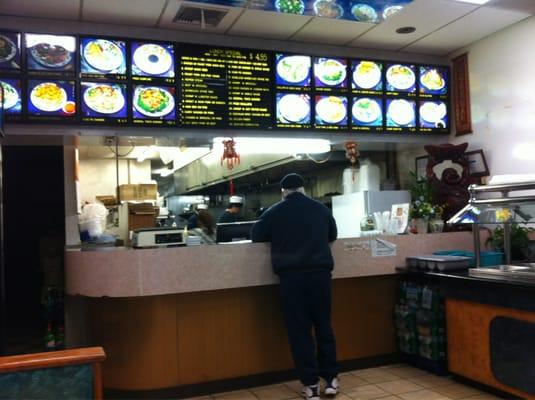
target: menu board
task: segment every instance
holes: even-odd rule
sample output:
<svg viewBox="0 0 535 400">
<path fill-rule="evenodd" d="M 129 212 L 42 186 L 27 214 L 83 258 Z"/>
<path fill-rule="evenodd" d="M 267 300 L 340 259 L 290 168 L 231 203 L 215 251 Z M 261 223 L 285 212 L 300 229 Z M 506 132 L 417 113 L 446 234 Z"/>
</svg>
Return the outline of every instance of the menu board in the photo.
<svg viewBox="0 0 535 400">
<path fill-rule="evenodd" d="M 8 122 L 66 121 L 105 126 L 127 125 L 202 129 L 301 130 L 330 130 L 365 133 L 450 133 L 449 67 L 445 66 L 356 58 L 351 58 L 196 45 L 169 42 L 86 35 L 56 35 L 0 31 L 0 80 L 5 90 L 5 115 Z M 333 7 L 324 0 L 306 4 L 306 8 L 315 7 L 323 13 Z"/>
<path fill-rule="evenodd" d="M 437 96 L 442 99 L 445 99 L 447 94 L 448 73 L 447 69 L 443 67 L 425 66 L 420 66 L 420 97 L 432 97 Z"/>
<path fill-rule="evenodd" d="M 193 46 L 189 46 L 180 49 L 180 87 L 181 91 L 180 120 L 182 126 L 212 128 L 245 128 L 268 129 L 272 127 L 271 68 L 271 58 L 268 52 L 250 50 L 214 48 Z"/>
<path fill-rule="evenodd" d="M 420 131 L 425 132 L 429 132 L 435 130 L 439 130 L 447 132 L 449 127 L 448 122 L 448 108 L 446 103 L 440 100 L 436 101 L 425 100 L 420 102 L 419 107 L 419 123 Z"/>
<path fill-rule="evenodd" d="M 26 57 L 27 67 L 28 71 L 34 75 L 47 76 L 55 76 L 67 72 L 74 73 L 76 53 L 76 38 L 73 36 L 47 35 L 35 34 L 25 34 Z"/>
<path fill-rule="evenodd" d="M 82 78 L 89 78 L 99 80 L 105 80 L 110 79 L 123 80 L 127 80 L 126 69 L 126 46 L 125 41 L 90 37 L 84 37 L 80 39 L 80 71 Z"/>
<path fill-rule="evenodd" d="M 175 52 L 173 43 L 164 43 L 148 42 L 132 41 L 131 47 L 132 80 L 140 82 L 160 82 L 171 84 L 175 83 Z"/>
<path fill-rule="evenodd" d="M 277 93 L 276 98 L 276 104 L 277 126 L 284 128 L 299 128 L 297 129 L 311 128 L 311 97 L 309 94 L 287 93 Z"/>
<path fill-rule="evenodd" d="M 351 85 L 352 93 L 355 94 L 374 95 L 381 94 L 383 90 L 383 64 L 377 61 L 361 60 L 351 60 Z"/>
<path fill-rule="evenodd" d="M 27 100 L 28 119 L 48 120 L 50 121 L 73 120 L 76 114 L 75 89 L 75 81 L 60 81 L 50 80 L 46 81 L 38 80 L 28 80 Z"/>
<path fill-rule="evenodd" d="M 126 85 L 121 83 L 81 82 L 81 116 L 82 122 L 108 124 L 126 124 L 128 121 L 127 116 L 127 96 Z"/>
<path fill-rule="evenodd" d="M 387 95 L 398 95 L 403 94 L 409 97 L 416 97 L 416 68 L 414 65 L 406 64 L 398 64 L 386 63 L 386 87 Z"/>
<path fill-rule="evenodd" d="M 304 55 L 296 55 L 277 53 L 275 56 L 275 70 L 277 90 L 310 90 L 311 84 L 311 61 L 312 57 Z"/>
<path fill-rule="evenodd" d="M 330 92 L 338 90 L 345 90 L 347 87 L 347 59 L 329 58 L 316 57 L 314 60 L 314 80 L 316 92 Z"/>
<path fill-rule="evenodd" d="M 3 100 L 3 107 L 5 119 L 8 121 L 15 121 L 21 119 L 21 108 L 22 100 L 21 79 L 14 79 L 0 78 L 0 84 L 3 89 L 3 98 L 2 95 L 2 91 L 0 91 L 0 107 Z"/>
<path fill-rule="evenodd" d="M 348 123 L 348 100 L 346 96 L 334 96 L 331 95 L 327 96 L 315 96 L 315 119 L 316 127 L 326 129 L 347 129 Z"/>
<path fill-rule="evenodd" d="M 20 70 L 21 66 L 21 53 L 20 49 L 21 35 L 17 33 L 4 32 L 0 31 L 0 70 L 15 71 Z"/>
<path fill-rule="evenodd" d="M 176 125 L 176 113 L 175 88 L 168 86 L 156 86 L 134 85 L 132 102 L 133 110 L 133 124 L 160 126 L 172 126 Z"/>
<path fill-rule="evenodd" d="M 386 99 L 386 112 L 387 122 L 386 127 L 387 131 L 398 131 L 407 130 L 411 132 L 416 131 L 416 103 L 414 100 L 406 99 Z"/>
<path fill-rule="evenodd" d="M 364 132 L 380 132 L 384 130 L 383 127 L 384 112 L 383 101 L 381 97 L 362 97 L 354 97 L 351 108 L 352 126 L 352 130 Z"/>
</svg>

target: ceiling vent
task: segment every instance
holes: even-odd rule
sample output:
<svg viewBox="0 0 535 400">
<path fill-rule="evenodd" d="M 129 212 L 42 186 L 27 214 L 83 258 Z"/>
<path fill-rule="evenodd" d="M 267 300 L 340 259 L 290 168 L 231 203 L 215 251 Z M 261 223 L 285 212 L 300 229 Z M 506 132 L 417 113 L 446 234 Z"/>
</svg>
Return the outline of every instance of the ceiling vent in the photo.
<svg viewBox="0 0 535 400">
<path fill-rule="evenodd" d="M 227 9 L 221 9 L 205 8 L 202 6 L 187 4 L 181 4 L 173 20 L 174 23 L 193 26 L 198 26 L 203 29 L 208 28 L 216 28 L 218 25 L 227 14 L 229 10 Z"/>
</svg>

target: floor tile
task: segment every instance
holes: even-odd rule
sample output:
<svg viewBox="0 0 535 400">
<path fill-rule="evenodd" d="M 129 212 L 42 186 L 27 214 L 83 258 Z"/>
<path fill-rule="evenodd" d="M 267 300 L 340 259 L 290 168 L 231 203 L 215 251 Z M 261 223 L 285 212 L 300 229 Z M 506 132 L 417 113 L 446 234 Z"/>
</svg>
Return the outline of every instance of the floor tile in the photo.
<svg viewBox="0 0 535 400">
<path fill-rule="evenodd" d="M 258 399 L 252 392 L 248 391 L 238 391 L 236 392 L 232 392 L 213 395 L 213 398 L 219 400 L 258 400 Z"/>
<path fill-rule="evenodd" d="M 294 390 L 290 389 L 287 385 L 278 385 L 270 387 L 255 389 L 251 389 L 254 395 L 260 400 L 287 400 L 293 398 L 295 398 L 296 394 Z"/>
<path fill-rule="evenodd" d="M 389 372 L 400 377 L 405 379 L 408 378 L 412 378 L 422 376 L 431 376 L 430 374 L 423 370 L 416 368 L 408 366 L 402 366 L 400 367 L 396 367 L 388 369 L 388 373 Z"/>
<path fill-rule="evenodd" d="M 339 384 L 341 388 L 345 391 L 349 390 L 355 387 L 369 384 L 369 382 L 368 382 L 362 378 L 351 374 L 347 374 L 345 375 L 340 375 L 339 378 Z"/>
<path fill-rule="evenodd" d="M 348 391 L 343 392 L 350 398 L 354 400 L 368 400 L 381 398 L 389 395 L 390 394 L 379 387 L 371 384 L 369 385 L 358 386 Z"/>
<path fill-rule="evenodd" d="M 482 393 L 474 396 L 464 398 L 463 400 L 499 400 L 504 398 L 496 396 L 486 393 Z"/>
<path fill-rule="evenodd" d="M 386 391 L 392 394 L 398 395 L 404 393 L 416 391 L 424 388 L 410 381 L 402 379 L 397 380 L 388 382 L 378 383 L 377 386 Z"/>
<path fill-rule="evenodd" d="M 448 385 L 454 383 L 450 378 L 432 375 L 428 376 L 422 376 L 411 378 L 409 380 L 425 388 L 431 388 L 439 386 L 443 386 Z"/>
<path fill-rule="evenodd" d="M 427 389 L 417 391 L 399 394 L 399 397 L 404 400 L 449 400 L 449 397 L 437 392 Z"/>
<path fill-rule="evenodd" d="M 476 389 L 472 388 L 468 386 L 457 383 L 452 384 L 443 386 L 434 387 L 433 390 L 453 399 L 461 399 L 479 394 L 483 394 L 482 392 Z"/>
</svg>

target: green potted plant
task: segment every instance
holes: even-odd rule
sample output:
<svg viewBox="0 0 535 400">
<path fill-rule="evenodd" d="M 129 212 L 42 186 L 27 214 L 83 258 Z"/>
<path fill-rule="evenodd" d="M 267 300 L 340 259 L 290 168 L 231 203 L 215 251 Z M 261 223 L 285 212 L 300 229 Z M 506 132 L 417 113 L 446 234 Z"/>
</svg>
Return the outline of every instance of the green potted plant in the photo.
<svg viewBox="0 0 535 400">
<path fill-rule="evenodd" d="M 430 220 L 440 220 L 441 224 L 435 223 L 432 225 L 444 227 L 441 219 L 443 210 L 443 207 L 435 204 L 433 204 L 433 189 L 429 181 L 425 178 L 421 178 L 417 177 L 416 173 L 411 171 L 410 174 L 411 180 L 409 189 L 411 193 L 412 201 L 410 211 L 410 216 L 413 221 L 413 225 L 418 233 L 427 233 Z"/>
<path fill-rule="evenodd" d="M 521 260 L 525 258 L 525 251 L 527 250 L 529 243 L 529 233 L 534 231 L 534 229 L 519 225 L 518 223 L 511 223 L 511 258 L 514 260 Z M 486 240 L 486 244 L 491 246 L 497 251 L 504 251 L 504 228 L 501 226 L 497 226 Z"/>
</svg>

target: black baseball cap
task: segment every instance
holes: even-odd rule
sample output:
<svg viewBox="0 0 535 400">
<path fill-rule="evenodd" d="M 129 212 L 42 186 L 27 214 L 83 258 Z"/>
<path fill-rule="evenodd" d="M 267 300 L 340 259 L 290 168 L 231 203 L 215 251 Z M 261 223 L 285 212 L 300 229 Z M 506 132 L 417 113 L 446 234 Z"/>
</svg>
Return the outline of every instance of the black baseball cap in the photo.
<svg viewBox="0 0 535 400">
<path fill-rule="evenodd" d="M 283 177 L 280 183 L 282 189 L 292 189 L 302 187 L 304 186 L 304 180 L 302 176 L 296 173 L 291 173 Z"/>
</svg>

